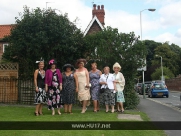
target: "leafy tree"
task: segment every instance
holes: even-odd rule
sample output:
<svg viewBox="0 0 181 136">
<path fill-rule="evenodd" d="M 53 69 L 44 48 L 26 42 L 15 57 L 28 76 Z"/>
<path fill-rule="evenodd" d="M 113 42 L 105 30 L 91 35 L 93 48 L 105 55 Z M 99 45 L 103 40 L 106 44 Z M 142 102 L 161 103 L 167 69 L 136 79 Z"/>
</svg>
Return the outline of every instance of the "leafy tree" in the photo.
<svg viewBox="0 0 181 136">
<path fill-rule="evenodd" d="M 31 10 L 25 6 L 23 14 L 20 15 L 20 18 L 16 17 L 16 27 L 11 31 L 11 35 L 8 37 L 6 37 L 10 44 L 3 55 L 3 59 L 6 59 L 15 62 L 19 62 L 19 72 L 20 76 L 28 76 L 33 74 L 35 67 L 35 61 L 43 57 L 47 64 L 47 61 L 53 58 L 57 60 L 57 65 L 60 69 L 66 62 L 74 64 L 76 59 L 81 57 L 85 57 L 83 53 L 90 47 L 84 46 L 83 41 L 83 35 L 81 31 L 76 27 L 74 23 L 69 21 L 67 14 L 61 15 L 57 14 L 54 10 L 50 9 L 46 10 L 42 10 L 38 8 Z"/>
<path fill-rule="evenodd" d="M 139 99 L 133 88 L 134 82 L 135 77 L 136 79 L 137 70 L 143 63 L 144 58 L 146 50 L 144 45 L 140 40 L 139 42 L 139 37 L 136 37 L 134 33 L 132 32 L 128 34 L 124 33 L 119 33 L 117 29 L 114 29 L 110 27 L 108 27 L 105 29 L 97 33 L 89 35 L 85 37 L 85 42 L 86 46 L 91 47 L 89 51 L 88 56 L 89 60 L 97 60 L 98 65 L 101 70 L 105 65 L 106 65 L 110 66 L 111 70 L 114 63 L 117 62 L 122 66 L 122 72 L 125 77 L 126 81 L 125 92 L 126 101 L 125 106 L 128 108 L 135 108 L 139 101 Z"/>
<path fill-rule="evenodd" d="M 155 54 L 160 55 L 158 56 L 162 56 L 162 58 L 163 66 L 167 67 L 171 70 L 174 75 L 177 75 L 179 72 L 179 67 L 178 63 L 179 61 L 179 57 L 176 53 L 171 50 L 168 44 L 169 43 L 165 43 L 159 46 L 155 49 Z M 160 58 L 159 58 L 155 56 L 154 60 L 152 61 L 152 65 L 160 65 L 161 61 L 160 63 Z"/>
<path fill-rule="evenodd" d="M 169 68 L 165 67 L 163 67 L 163 74 L 165 78 L 165 79 L 169 79 L 174 77 L 174 75 Z M 151 76 L 153 81 L 154 80 L 160 80 L 162 75 L 162 72 L 161 68 L 157 68 L 153 74 Z"/>
</svg>

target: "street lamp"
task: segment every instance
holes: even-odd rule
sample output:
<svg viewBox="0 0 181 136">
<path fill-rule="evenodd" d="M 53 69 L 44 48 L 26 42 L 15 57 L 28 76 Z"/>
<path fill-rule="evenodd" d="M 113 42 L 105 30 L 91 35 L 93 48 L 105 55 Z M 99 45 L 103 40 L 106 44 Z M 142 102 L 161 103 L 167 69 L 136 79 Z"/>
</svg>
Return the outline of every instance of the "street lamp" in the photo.
<svg viewBox="0 0 181 136">
<path fill-rule="evenodd" d="M 142 12 L 146 10 L 154 12 L 156 9 L 145 9 L 141 11 L 140 12 L 140 23 L 141 37 L 141 42 L 142 40 L 142 15 L 141 17 Z M 145 92 L 144 79 L 144 70 L 142 70 L 143 72 L 143 98 L 145 98 Z"/>
<path fill-rule="evenodd" d="M 50 3 L 55 3 L 53 2 L 46 2 L 46 10 L 47 8 L 47 4 Z"/>
<path fill-rule="evenodd" d="M 162 56 L 156 55 L 154 56 L 159 57 L 161 58 L 161 68 L 162 74 L 161 79 L 163 82 L 163 68 L 162 61 Z"/>
</svg>

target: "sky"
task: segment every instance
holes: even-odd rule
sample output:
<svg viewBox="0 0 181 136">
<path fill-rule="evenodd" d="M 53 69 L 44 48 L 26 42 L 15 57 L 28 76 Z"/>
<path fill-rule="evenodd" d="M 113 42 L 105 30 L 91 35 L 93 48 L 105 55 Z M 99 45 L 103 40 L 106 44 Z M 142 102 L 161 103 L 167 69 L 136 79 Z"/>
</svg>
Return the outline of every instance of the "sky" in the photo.
<svg viewBox="0 0 181 136">
<path fill-rule="evenodd" d="M 141 36 L 141 31 L 140 22 L 142 25 L 142 40 L 153 40 L 156 42 L 162 42 L 160 43 L 169 42 L 169 45 L 173 43 L 181 47 L 181 0 L 0 0 L 0 13 L 1 17 L 0 21 L 0 25 L 7 24 L 15 24 L 15 17 L 19 17 L 19 13 L 23 13 L 23 8 L 26 4 L 30 9 L 34 9 L 39 6 L 42 9 L 50 8 L 55 9 L 57 14 L 63 14 L 68 13 L 68 16 L 71 22 L 78 18 L 76 22 L 77 27 L 81 29 L 83 33 L 84 32 L 92 18 L 92 10 L 93 4 L 100 5 L 104 5 L 105 13 L 105 26 L 110 26 L 113 28 L 118 28 L 119 32 L 126 33 L 134 32 L 136 36 Z M 154 12 L 148 11 L 149 8 L 156 9 Z M 139 20 L 141 15 L 141 21 Z"/>
</svg>

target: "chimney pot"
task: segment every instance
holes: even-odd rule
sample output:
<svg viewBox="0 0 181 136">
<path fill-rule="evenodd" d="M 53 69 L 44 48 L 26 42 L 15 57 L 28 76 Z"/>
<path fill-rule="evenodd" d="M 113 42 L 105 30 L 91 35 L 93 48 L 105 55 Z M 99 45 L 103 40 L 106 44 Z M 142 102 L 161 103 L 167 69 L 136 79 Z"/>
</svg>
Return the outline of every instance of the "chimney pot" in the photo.
<svg viewBox="0 0 181 136">
<path fill-rule="evenodd" d="M 101 9 L 104 9 L 104 5 L 101 5 Z"/>
<path fill-rule="evenodd" d="M 98 10 L 100 10 L 100 5 L 98 5 Z"/>
</svg>

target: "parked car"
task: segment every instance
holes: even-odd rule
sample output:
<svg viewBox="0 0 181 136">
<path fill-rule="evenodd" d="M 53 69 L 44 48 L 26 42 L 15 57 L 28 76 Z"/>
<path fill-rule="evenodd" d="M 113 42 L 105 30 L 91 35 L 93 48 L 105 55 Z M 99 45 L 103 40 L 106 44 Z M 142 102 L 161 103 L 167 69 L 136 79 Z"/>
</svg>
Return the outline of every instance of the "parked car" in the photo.
<svg viewBox="0 0 181 136">
<path fill-rule="evenodd" d="M 137 83 L 136 88 L 136 92 L 139 93 L 140 88 L 141 90 L 142 84 L 143 83 Z"/>
<path fill-rule="evenodd" d="M 146 81 L 145 83 L 144 81 L 145 94 L 148 94 L 148 90 L 149 90 L 151 85 L 151 81 Z M 140 90 L 139 89 L 139 94 L 143 95 L 143 83 Z"/>
<path fill-rule="evenodd" d="M 161 97 L 166 96 L 168 99 L 169 95 L 169 92 L 165 84 L 163 83 L 152 83 L 151 87 L 148 92 L 148 97 L 152 97 L 163 96 Z"/>
</svg>

